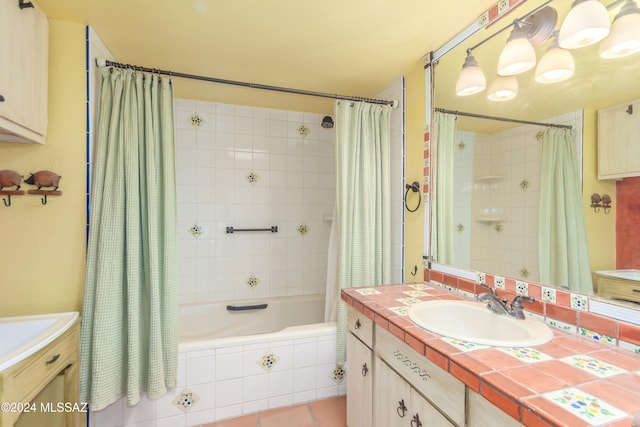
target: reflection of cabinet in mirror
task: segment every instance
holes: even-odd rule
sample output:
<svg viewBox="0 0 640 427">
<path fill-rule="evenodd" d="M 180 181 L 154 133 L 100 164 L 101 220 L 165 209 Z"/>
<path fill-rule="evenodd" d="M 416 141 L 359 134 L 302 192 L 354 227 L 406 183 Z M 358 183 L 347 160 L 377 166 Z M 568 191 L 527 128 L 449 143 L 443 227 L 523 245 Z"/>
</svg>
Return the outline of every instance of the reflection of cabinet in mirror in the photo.
<svg viewBox="0 0 640 427">
<path fill-rule="evenodd" d="M 598 111 L 598 138 L 597 142 L 598 152 L 598 179 L 611 179 L 640 176 L 640 144 L 638 144 L 638 138 L 640 134 L 640 101 L 633 101 Z"/>
<path fill-rule="evenodd" d="M 640 302 L 640 270 L 615 270 L 611 271 L 596 271 L 596 282 L 597 294 L 605 297 L 637 302 Z"/>
</svg>

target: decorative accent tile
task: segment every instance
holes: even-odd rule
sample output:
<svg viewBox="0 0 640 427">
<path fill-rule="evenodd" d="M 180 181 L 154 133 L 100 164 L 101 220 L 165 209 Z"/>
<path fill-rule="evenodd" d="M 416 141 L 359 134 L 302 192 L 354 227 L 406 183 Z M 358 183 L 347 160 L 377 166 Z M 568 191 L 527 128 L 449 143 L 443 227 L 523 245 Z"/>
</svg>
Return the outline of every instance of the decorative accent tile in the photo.
<svg viewBox="0 0 640 427">
<path fill-rule="evenodd" d="M 255 172 L 251 171 L 246 177 L 247 181 L 251 184 L 253 184 L 259 181 L 260 178 L 259 177 Z"/>
<path fill-rule="evenodd" d="M 430 294 L 423 291 L 417 290 L 413 290 L 415 291 L 404 291 L 403 293 L 411 297 L 429 296 Z"/>
<path fill-rule="evenodd" d="M 607 424 L 614 420 L 627 416 L 624 412 L 595 397 L 576 388 L 572 387 L 543 394 L 543 396 L 547 399 L 592 425 L 598 425 Z"/>
<path fill-rule="evenodd" d="M 377 290 L 372 288 L 363 288 L 361 289 L 356 289 L 355 291 L 362 295 L 375 295 L 380 294 L 380 291 Z"/>
<path fill-rule="evenodd" d="M 541 297 L 542 301 L 547 302 L 549 302 L 555 304 L 556 302 L 556 289 L 552 288 L 542 287 L 541 290 Z"/>
<path fill-rule="evenodd" d="M 198 128 L 204 124 L 204 120 L 197 114 L 199 113 L 193 113 L 188 119 L 189 123 L 195 128 L 197 129 Z"/>
<path fill-rule="evenodd" d="M 300 224 L 297 228 L 297 232 L 302 235 L 304 236 L 305 235 L 309 232 L 310 228 L 306 224 L 302 223 L 304 224 Z"/>
<path fill-rule="evenodd" d="M 581 336 L 594 339 L 594 340 L 606 343 L 615 345 L 616 343 L 615 339 L 613 338 L 599 333 L 585 328 L 578 327 L 578 334 Z"/>
<path fill-rule="evenodd" d="M 607 363 L 595 358 L 583 355 L 572 355 L 558 360 L 588 372 L 601 378 L 605 378 L 627 372 L 627 371 Z"/>
<path fill-rule="evenodd" d="M 177 408 L 186 413 L 200 400 L 200 397 L 187 388 L 184 388 L 180 393 L 172 402 Z"/>
<path fill-rule="evenodd" d="M 257 287 L 260 282 L 259 278 L 258 278 L 254 275 L 252 275 L 248 277 L 245 282 L 250 288 L 254 288 Z"/>
<path fill-rule="evenodd" d="M 476 271 L 476 283 L 483 284 L 485 284 L 486 278 L 486 274 L 483 272 Z"/>
<path fill-rule="evenodd" d="M 411 306 L 422 302 L 422 301 L 416 298 L 399 298 L 401 299 L 397 299 L 397 301 L 407 306 Z"/>
<path fill-rule="evenodd" d="M 529 277 L 530 273 L 528 269 L 526 267 L 522 267 L 519 272 L 521 276 L 521 277 L 525 278 Z"/>
<path fill-rule="evenodd" d="M 545 320 L 544 315 L 531 312 L 527 311 L 525 311 L 525 315 L 530 318 L 536 319 L 542 322 L 546 321 Z"/>
<path fill-rule="evenodd" d="M 499 232 L 503 231 L 504 228 L 502 224 L 499 223 L 494 226 L 495 231 L 499 233 Z"/>
<path fill-rule="evenodd" d="M 195 224 L 190 227 L 189 227 L 188 231 L 193 237 L 197 238 L 201 236 L 204 232 L 204 228 L 201 226 L 197 224 Z"/>
<path fill-rule="evenodd" d="M 636 354 L 636 355 L 640 355 L 640 346 L 637 345 L 632 343 L 620 340 L 618 344 L 619 347 L 628 351 L 630 351 Z"/>
<path fill-rule="evenodd" d="M 422 264 L 424 269 L 428 269 L 429 267 L 429 261 L 430 260 L 422 258 L 424 259 L 422 259 Z"/>
<path fill-rule="evenodd" d="M 464 230 L 465 228 L 461 223 L 456 226 L 456 230 L 460 233 L 462 233 Z"/>
<path fill-rule="evenodd" d="M 524 296 L 528 296 L 528 283 L 526 282 L 516 280 L 516 294 L 522 295 Z"/>
<path fill-rule="evenodd" d="M 457 293 L 462 296 L 470 299 L 474 299 L 476 295 L 475 294 L 475 293 L 459 289 Z"/>
<path fill-rule="evenodd" d="M 525 178 L 519 184 L 520 188 L 524 191 L 528 190 L 531 184 L 529 180 Z"/>
<path fill-rule="evenodd" d="M 303 137 L 305 137 L 311 133 L 311 130 L 304 124 L 300 124 L 296 130 L 298 134 L 302 136 Z"/>
<path fill-rule="evenodd" d="M 416 290 L 425 290 L 432 289 L 434 288 L 426 284 L 420 283 L 416 283 L 418 284 L 412 284 L 407 286 Z"/>
<path fill-rule="evenodd" d="M 570 294 L 571 302 L 571 308 L 577 310 L 583 311 L 587 311 L 588 309 L 588 299 L 585 295 L 575 294 Z"/>
<path fill-rule="evenodd" d="M 402 306 L 400 307 L 395 307 L 389 308 L 389 310 L 401 316 L 407 316 L 408 314 L 409 307 L 407 306 Z"/>
<path fill-rule="evenodd" d="M 494 288 L 499 289 L 505 289 L 505 278 L 500 276 L 494 276 Z"/>
<path fill-rule="evenodd" d="M 497 347 L 496 349 L 502 352 L 525 362 L 526 363 L 535 363 L 543 361 L 554 360 L 554 358 L 533 348 L 524 347 L 518 348 Z"/>
<path fill-rule="evenodd" d="M 555 328 L 568 332 L 572 333 L 576 333 L 577 329 L 576 325 L 569 324 L 561 321 L 549 318 L 547 318 L 546 321 L 547 324 Z"/>
<path fill-rule="evenodd" d="M 498 3 L 498 14 L 501 15 L 509 9 L 509 0 L 500 0 Z"/>
<path fill-rule="evenodd" d="M 438 287 L 446 290 L 452 293 L 453 293 L 457 294 L 459 290 L 458 288 L 439 282 L 435 281 L 430 282 L 432 283 Z"/>
<path fill-rule="evenodd" d="M 344 379 L 346 371 L 345 370 L 343 366 L 338 366 L 331 372 L 330 377 L 336 384 L 341 384 Z"/>
<path fill-rule="evenodd" d="M 542 130 L 540 130 L 536 133 L 535 138 L 538 141 L 542 141 L 544 138 L 544 131 Z"/>
<path fill-rule="evenodd" d="M 489 13 L 490 12 L 486 11 L 478 18 L 478 21 L 479 25 L 483 27 L 489 23 Z"/>
<path fill-rule="evenodd" d="M 463 141 L 459 141 L 461 142 L 457 145 L 459 150 L 462 151 L 464 151 L 466 147 L 466 145 Z"/>
<path fill-rule="evenodd" d="M 272 353 L 267 353 L 264 355 L 257 361 L 258 365 L 262 367 L 265 371 L 270 372 L 273 367 L 278 363 L 280 359 L 279 358 L 276 354 Z"/>
<path fill-rule="evenodd" d="M 465 352 L 467 352 L 487 348 L 490 346 L 469 342 L 454 338 L 446 337 L 442 336 L 441 339 L 446 342 L 459 349 Z"/>
</svg>

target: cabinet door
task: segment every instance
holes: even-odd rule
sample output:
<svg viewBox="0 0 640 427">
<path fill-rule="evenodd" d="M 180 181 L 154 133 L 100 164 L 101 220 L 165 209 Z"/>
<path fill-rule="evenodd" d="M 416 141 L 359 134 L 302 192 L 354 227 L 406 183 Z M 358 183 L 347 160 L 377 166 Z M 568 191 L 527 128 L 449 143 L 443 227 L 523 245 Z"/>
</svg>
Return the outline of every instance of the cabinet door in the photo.
<svg viewBox="0 0 640 427">
<path fill-rule="evenodd" d="M 410 420 L 408 425 L 412 427 L 454 427 L 454 425 L 450 422 L 414 389 L 411 389 L 410 404 L 410 409 L 409 416 Z"/>
<path fill-rule="evenodd" d="M 2 1 L 0 4 L 0 96 L 2 96 L 0 103 L 0 116 L 13 121 L 17 121 L 19 111 L 16 104 L 19 100 L 16 83 L 19 76 L 17 75 L 18 67 L 12 61 L 19 61 L 20 53 L 20 34 L 21 28 L 20 11 L 17 1 Z"/>
<path fill-rule="evenodd" d="M 372 367 L 372 353 L 370 349 L 349 332 L 347 335 L 347 427 L 371 427 L 372 413 L 372 378 L 373 374 Z"/>
<path fill-rule="evenodd" d="M 598 139 L 597 143 L 598 155 L 598 179 L 610 179 L 640 176 L 640 147 L 637 141 L 640 130 L 640 102 L 634 101 L 598 111 Z"/>
<path fill-rule="evenodd" d="M 377 427 L 399 427 L 403 426 L 408 427 L 411 419 L 409 411 L 410 401 L 410 385 L 405 381 L 383 361 L 377 357 L 375 358 L 374 397 L 374 425 Z"/>
</svg>

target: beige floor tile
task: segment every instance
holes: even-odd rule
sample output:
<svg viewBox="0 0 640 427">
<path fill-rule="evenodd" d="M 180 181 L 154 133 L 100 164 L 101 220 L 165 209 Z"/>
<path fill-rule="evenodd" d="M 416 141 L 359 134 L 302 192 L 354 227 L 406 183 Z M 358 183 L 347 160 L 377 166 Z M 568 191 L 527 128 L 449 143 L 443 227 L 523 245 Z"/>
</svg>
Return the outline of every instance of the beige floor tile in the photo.
<svg viewBox="0 0 640 427">
<path fill-rule="evenodd" d="M 306 404 L 265 411 L 259 414 L 260 424 L 261 427 L 315 427 L 308 408 Z"/>
<path fill-rule="evenodd" d="M 308 404 L 313 415 L 317 423 L 318 427 L 346 427 L 346 397 L 344 396 L 311 402 Z"/>
<path fill-rule="evenodd" d="M 218 421 L 213 423 L 203 425 L 202 427 L 258 427 L 257 414 L 252 414 L 244 416 L 225 420 Z"/>
</svg>

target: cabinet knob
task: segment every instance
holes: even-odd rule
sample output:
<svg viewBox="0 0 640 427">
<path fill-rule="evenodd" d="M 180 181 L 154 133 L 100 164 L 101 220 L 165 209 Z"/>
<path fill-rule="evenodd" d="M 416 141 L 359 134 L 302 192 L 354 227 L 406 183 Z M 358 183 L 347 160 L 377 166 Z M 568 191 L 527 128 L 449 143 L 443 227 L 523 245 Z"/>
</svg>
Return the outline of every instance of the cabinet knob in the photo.
<svg viewBox="0 0 640 427">
<path fill-rule="evenodd" d="M 364 378 L 367 374 L 369 370 L 367 366 L 366 362 L 365 362 L 362 367 L 362 375 Z"/>
<path fill-rule="evenodd" d="M 357 319 L 354 327 L 355 327 L 356 330 L 360 329 L 362 325 L 359 319 Z"/>
<path fill-rule="evenodd" d="M 406 414 L 407 408 L 404 402 L 404 399 L 402 399 L 398 402 L 397 413 L 400 418 L 403 418 Z"/>
<path fill-rule="evenodd" d="M 413 417 L 413 418 L 410 424 L 411 427 L 422 427 L 422 422 L 420 421 L 419 414 L 416 413 Z"/>
<path fill-rule="evenodd" d="M 0 95 L 0 102 L 4 102 L 5 100 L 4 96 Z"/>
</svg>

